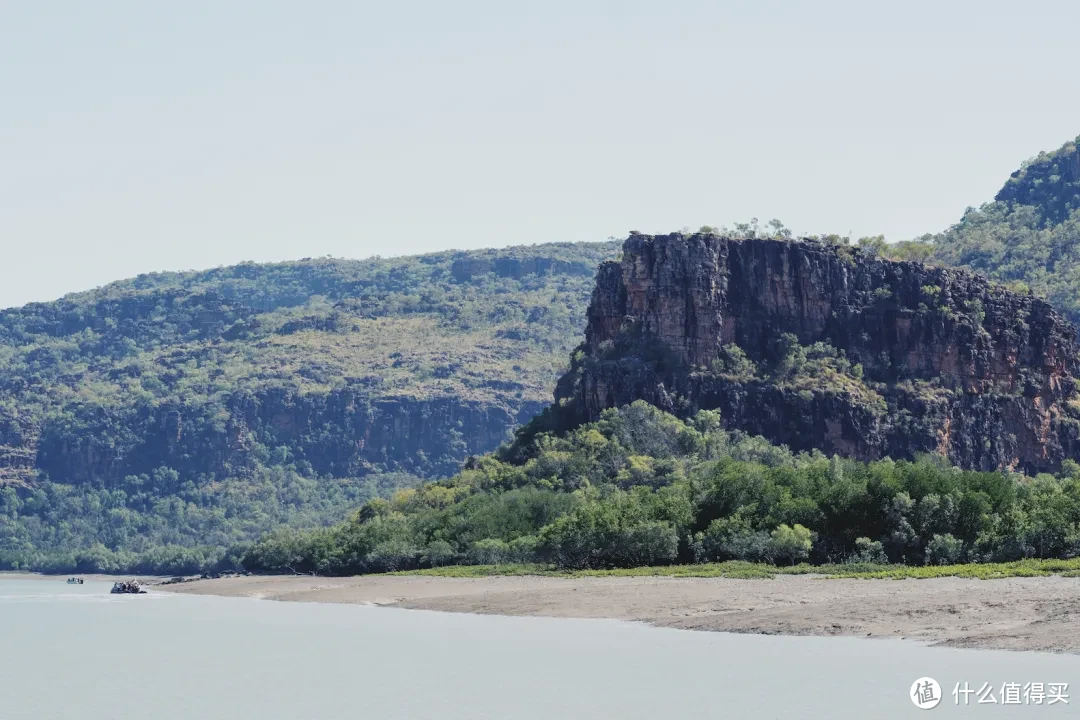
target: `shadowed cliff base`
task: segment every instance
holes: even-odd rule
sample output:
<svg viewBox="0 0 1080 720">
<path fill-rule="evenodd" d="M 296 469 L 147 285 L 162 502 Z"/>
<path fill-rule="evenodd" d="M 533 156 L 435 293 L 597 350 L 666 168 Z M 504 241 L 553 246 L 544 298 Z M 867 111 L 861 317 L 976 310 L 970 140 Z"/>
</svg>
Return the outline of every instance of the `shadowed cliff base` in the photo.
<svg viewBox="0 0 1080 720">
<path fill-rule="evenodd" d="M 940 453 L 964 469 L 1052 471 L 1080 454 L 1080 397 L 1077 393 L 1078 353 L 1076 329 L 1048 304 L 1030 295 L 1019 295 L 969 272 L 877 258 L 856 248 L 808 240 L 730 239 L 707 233 L 656 235 L 632 234 L 624 243 L 622 261 L 601 264 L 589 309 L 586 340 L 573 355 L 571 368 L 556 387 L 556 404 L 528 430 L 565 428 L 596 419 L 604 409 L 643 400 L 685 418 L 702 409 L 719 409 L 726 427 L 761 436 L 799 451 L 815 449 L 858 459 L 911 458 L 923 453 Z"/>
</svg>

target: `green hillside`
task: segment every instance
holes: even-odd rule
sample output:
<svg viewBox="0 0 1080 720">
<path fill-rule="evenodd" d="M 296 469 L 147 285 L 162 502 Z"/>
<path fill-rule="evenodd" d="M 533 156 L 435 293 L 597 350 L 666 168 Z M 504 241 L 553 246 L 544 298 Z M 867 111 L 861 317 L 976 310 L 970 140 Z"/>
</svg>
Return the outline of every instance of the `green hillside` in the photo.
<svg viewBox="0 0 1080 720">
<path fill-rule="evenodd" d="M 455 472 L 467 455 L 490 451 L 550 400 L 551 387 L 582 332 L 596 265 L 616 252 L 615 243 L 558 244 L 362 261 L 319 259 L 268 265 L 246 264 L 200 272 L 149 274 L 55 301 L 0 311 L 0 566 L 42 566 L 48 556 L 70 565 L 72 551 L 92 549 L 97 557 L 153 552 L 153 562 L 201 563 L 232 543 L 247 540 L 279 524 L 314 525 L 336 520 L 375 494 Z M 160 550 L 160 546 L 210 547 L 205 550 Z"/>
<path fill-rule="evenodd" d="M 935 261 L 943 264 L 971 268 L 990 277 L 1046 297 L 1075 323 L 1080 323 L 1080 154 L 1078 137 L 1052 152 L 1043 152 L 1014 172 L 992 202 L 968 210 L 957 224 L 940 234 L 927 236 L 923 240 L 932 243 Z"/>
</svg>

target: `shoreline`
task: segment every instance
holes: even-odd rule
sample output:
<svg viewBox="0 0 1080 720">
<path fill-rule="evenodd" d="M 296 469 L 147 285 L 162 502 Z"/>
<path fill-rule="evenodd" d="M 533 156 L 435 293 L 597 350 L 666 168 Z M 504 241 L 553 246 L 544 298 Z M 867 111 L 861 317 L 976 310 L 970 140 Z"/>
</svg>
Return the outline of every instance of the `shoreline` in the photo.
<svg viewBox="0 0 1080 720">
<path fill-rule="evenodd" d="M 181 594 L 245 597 L 278 601 L 371 605 L 412 609 L 497 615 L 623 620 L 676 629 L 778 635 L 842 636 L 911 639 L 935 646 L 1049 652 L 1080 653 L 1080 579 L 1057 577 L 1017 577 L 989 580 L 949 577 L 914 580 L 827 579 L 809 575 L 786 575 L 764 580 L 717 578 L 680 578 L 668 576 L 600 577 L 495 576 L 479 578 L 372 575 L 349 577 L 283 576 L 242 576 L 154 586 L 156 590 Z"/>
<path fill-rule="evenodd" d="M 111 582 L 135 579 L 144 584 L 157 584 L 170 576 L 148 575 L 118 574 L 88 573 L 61 573 L 57 574 L 16 571 L 0 571 L 0 580 L 34 580 L 55 579 L 63 581 L 70 577 L 77 577 L 89 582 Z"/>
</svg>

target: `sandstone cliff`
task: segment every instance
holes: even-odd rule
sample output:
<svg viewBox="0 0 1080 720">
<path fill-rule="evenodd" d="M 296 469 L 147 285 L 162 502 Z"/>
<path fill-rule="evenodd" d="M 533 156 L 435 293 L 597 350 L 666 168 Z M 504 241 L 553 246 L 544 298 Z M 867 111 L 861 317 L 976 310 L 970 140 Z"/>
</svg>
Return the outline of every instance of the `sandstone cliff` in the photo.
<svg viewBox="0 0 1080 720">
<path fill-rule="evenodd" d="M 948 269 L 871 258 L 854 248 L 829 246 L 812 241 L 736 240 L 706 234 L 653 236 L 634 234 L 625 241 L 622 261 L 602 264 L 589 308 L 586 338 L 556 390 L 556 410 L 564 424 L 594 419 L 604 409 L 642 399 L 686 417 L 700 409 L 719 409 L 725 425 L 801 450 L 815 449 L 865 459 L 908 458 L 923 452 L 940 452 L 965 468 L 1051 470 L 1080 454 L 1080 406 L 1075 385 L 1080 365 L 1076 330 L 1044 301 L 1008 292 L 979 276 Z"/>
<path fill-rule="evenodd" d="M 76 484 L 115 483 L 129 475 L 150 474 L 162 465 L 176 470 L 183 478 L 203 476 L 230 477 L 247 475 L 257 464 L 298 463 L 320 477 L 357 478 L 374 472 L 405 472 L 416 475 L 450 475 L 458 470 L 464 457 L 493 449 L 507 438 L 507 429 L 525 422 L 543 407 L 538 401 L 521 401 L 517 407 L 451 397 L 415 398 L 398 396 L 373 399 L 361 391 L 345 388 L 325 394 L 301 395 L 286 389 L 271 389 L 258 393 L 237 393 L 225 398 L 221 415 L 210 415 L 205 407 L 180 403 L 138 406 L 119 416 L 91 412 L 78 419 L 85 429 L 75 437 L 51 420 L 42 426 L 32 452 L 17 453 L 3 444 L 5 437 L 0 433 L 0 485 L 43 473 Z M 14 456 L 5 464 L 5 452 Z M 0 413 L 0 432 L 5 427 Z"/>
</svg>

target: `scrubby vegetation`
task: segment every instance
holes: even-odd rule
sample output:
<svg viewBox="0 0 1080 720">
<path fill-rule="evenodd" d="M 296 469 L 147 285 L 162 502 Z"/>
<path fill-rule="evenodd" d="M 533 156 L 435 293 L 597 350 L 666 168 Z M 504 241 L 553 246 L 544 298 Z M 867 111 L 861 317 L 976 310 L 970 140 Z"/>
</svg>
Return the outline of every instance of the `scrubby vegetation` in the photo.
<svg viewBox="0 0 1080 720">
<path fill-rule="evenodd" d="M 933 259 L 942 264 L 971 268 L 1021 291 L 1030 290 L 1044 296 L 1075 322 L 1080 324 L 1080 152 L 1077 148 L 1079 138 L 1050 153 L 1042 153 L 1028 162 L 1012 176 L 992 202 L 967 210 L 959 222 L 941 234 L 924 236 L 920 241 L 933 247 Z"/>
<path fill-rule="evenodd" d="M 281 530 L 257 542 L 242 559 L 246 568 L 257 571 L 339 574 L 397 571 L 453 565 L 540 565 L 560 570 L 594 570 L 734 561 L 791 567 L 856 563 L 861 572 L 887 572 L 878 563 L 939 567 L 962 561 L 1009 562 L 1032 558 L 1062 559 L 1080 556 L 1080 466 L 1070 462 L 1062 476 L 1027 477 L 1006 473 L 961 471 L 932 456 L 913 462 L 858 462 L 819 454 L 795 454 L 760 439 L 722 431 L 717 414 L 703 410 L 686 423 L 640 401 L 628 407 L 606 411 L 600 420 L 558 436 L 547 433 L 528 435 L 527 447 L 509 446 L 495 455 L 472 460 L 459 475 L 367 503 L 350 521 L 336 527 L 307 532 Z M 739 565 L 740 572 L 754 574 L 756 565 Z"/>
<path fill-rule="evenodd" d="M 617 242 L 551 245 L 361 261 L 318 259 L 268 265 L 246 264 L 201 272 L 149 274 L 55 301 L 0 311 L 0 567 L 68 571 L 177 569 L 213 566 L 228 549 L 281 526 L 311 527 L 340 521 L 367 499 L 457 471 L 467 454 L 490 450 L 550 399 L 550 388 L 582 332 L 596 265 L 616 252 Z M 428 435 L 397 438 L 386 431 L 412 418 Z M 472 418 L 484 418 L 490 426 L 470 435 Z"/>
<path fill-rule="evenodd" d="M 863 367 L 858 363 L 851 365 L 844 352 L 824 342 L 817 342 L 807 347 L 801 346 L 796 335 L 785 334 L 780 337 L 776 354 L 778 358 L 775 367 L 767 368 L 763 376 L 780 388 L 791 389 L 800 392 L 827 392 L 837 394 L 846 394 L 877 414 L 883 414 L 886 409 L 885 399 L 863 381 Z M 738 346 L 733 346 L 733 352 L 738 353 Z"/>
</svg>

